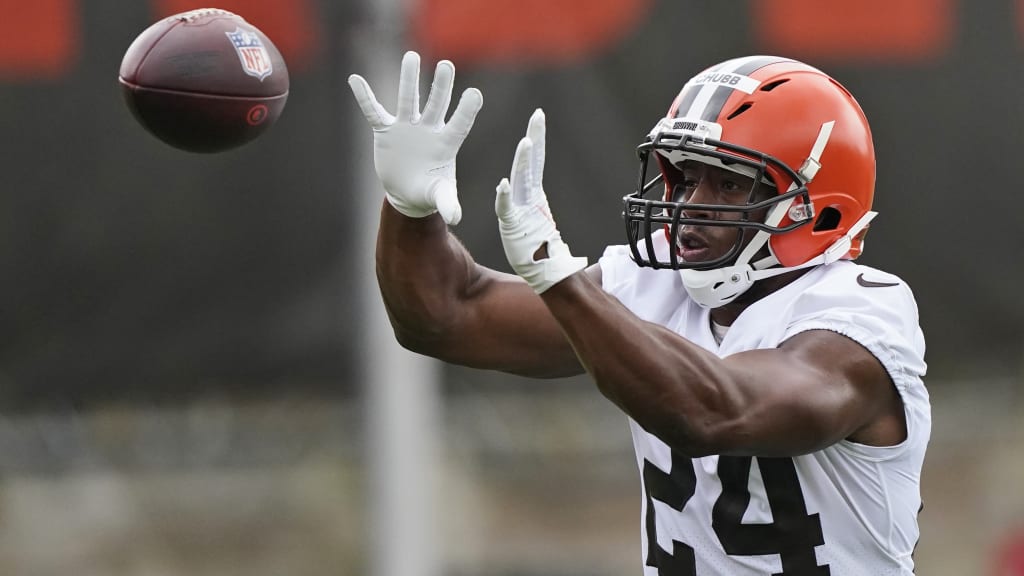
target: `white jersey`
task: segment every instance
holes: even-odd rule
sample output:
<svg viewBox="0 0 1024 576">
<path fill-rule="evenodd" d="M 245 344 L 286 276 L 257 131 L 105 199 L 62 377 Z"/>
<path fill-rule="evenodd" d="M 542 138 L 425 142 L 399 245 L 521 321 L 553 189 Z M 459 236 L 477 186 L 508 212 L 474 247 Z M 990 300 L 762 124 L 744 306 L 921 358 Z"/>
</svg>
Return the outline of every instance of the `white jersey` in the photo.
<svg viewBox="0 0 1024 576">
<path fill-rule="evenodd" d="M 712 335 L 709 312 L 689 299 L 678 272 L 637 267 L 625 246 L 608 247 L 600 261 L 603 287 L 641 318 L 664 326 L 721 357 L 746 350 L 774 348 L 796 333 L 822 328 L 854 339 L 872 353 L 886 369 L 903 400 L 909 437 L 896 447 L 873 447 L 844 440 L 818 452 L 791 458 L 712 456 L 692 459 L 678 453 L 630 419 L 630 424 L 643 487 L 642 550 L 645 576 L 864 576 L 911 575 L 914 567 L 912 556 L 919 534 L 917 515 L 921 507 L 920 475 L 931 426 L 929 397 L 921 379 L 925 372 L 923 336 L 919 327 L 916 303 L 908 286 L 895 276 L 845 260 L 812 269 L 792 283 L 754 303 L 741 314 L 718 345 Z"/>
</svg>

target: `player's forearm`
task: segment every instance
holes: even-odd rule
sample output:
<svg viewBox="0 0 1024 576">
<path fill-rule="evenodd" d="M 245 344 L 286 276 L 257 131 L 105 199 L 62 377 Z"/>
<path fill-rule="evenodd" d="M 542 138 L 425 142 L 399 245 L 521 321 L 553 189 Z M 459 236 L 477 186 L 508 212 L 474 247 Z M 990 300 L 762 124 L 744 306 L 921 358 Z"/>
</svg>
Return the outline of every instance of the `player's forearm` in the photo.
<svg viewBox="0 0 1024 576">
<path fill-rule="evenodd" d="M 402 344 L 419 352 L 430 354 L 429 345 L 441 339 L 458 314 L 461 296 L 465 294 L 472 262 L 465 250 L 449 232 L 446 223 L 437 215 L 414 219 L 402 215 L 384 201 L 376 249 L 376 271 L 382 296 L 397 337 Z"/>
<path fill-rule="evenodd" d="M 721 432 L 738 414 L 737 402 L 724 391 L 732 389 L 726 367 L 718 357 L 687 341 L 663 327 L 638 318 L 583 274 L 576 274 L 546 292 L 542 296 L 568 337 L 587 372 L 591 374 L 601 392 L 646 429 L 683 453 L 698 456 L 714 452 Z"/>
</svg>

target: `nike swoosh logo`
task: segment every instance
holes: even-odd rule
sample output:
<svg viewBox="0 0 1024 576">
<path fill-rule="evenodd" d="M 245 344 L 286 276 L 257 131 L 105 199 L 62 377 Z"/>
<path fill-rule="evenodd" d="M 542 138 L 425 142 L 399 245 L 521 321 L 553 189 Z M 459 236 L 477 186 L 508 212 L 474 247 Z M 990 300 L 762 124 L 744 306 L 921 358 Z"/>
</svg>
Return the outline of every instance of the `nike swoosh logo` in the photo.
<svg viewBox="0 0 1024 576">
<path fill-rule="evenodd" d="M 857 276 L 856 280 L 859 285 L 865 287 L 888 287 L 897 286 L 900 284 L 898 283 L 876 282 L 864 279 L 864 274 L 862 273 Z"/>
</svg>

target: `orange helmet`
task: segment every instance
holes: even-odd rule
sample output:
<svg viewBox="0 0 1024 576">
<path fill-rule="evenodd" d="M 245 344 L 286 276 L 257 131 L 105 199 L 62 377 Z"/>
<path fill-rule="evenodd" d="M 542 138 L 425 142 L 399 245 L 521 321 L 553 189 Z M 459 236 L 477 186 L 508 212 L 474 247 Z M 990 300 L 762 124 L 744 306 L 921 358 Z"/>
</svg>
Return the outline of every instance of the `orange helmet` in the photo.
<svg viewBox="0 0 1024 576">
<path fill-rule="evenodd" d="M 804 267 L 841 258 L 855 259 L 862 251 L 863 233 L 871 216 L 875 177 L 875 157 L 869 125 L 859 104 L 842 85 L 816 68 L 794 60 L 770 56 L 753 56 L 729 60 L 713 66 L 689 80 L 673 102 L 666 117 L 658 122 L 638 151 L 642 163 L 637 190 L 624 199 L 627 230 L 635 261 L 640 265 L 681 270 L 709 270 L 748 265 L 754 280 L 776 274 L 766 269 Z M 685 160 L 695 160 L 732 170 L 753 178 L 756 184 L 745 206 L 691 205 L 674 200 L 672 173 Z M 681 225 L 731 226 L 758 231 L 744 248 L 742 233 L 731 251 L 714 261 L 690 263 L 679 258 L 675 250 L 655 250 L 651 237 L 660 227 L 673 239 Z M 687 210 L 705 212 L 742 212 L 740 220 L 713 220 L 687 217 Z M 754 201 L 764 183 L 776 188 L 768 200 Z M 648 166 L 652 150 L 660 171 L 648 181 Z M 664 195 L 657 200 L 644 197 L 664 181 Z M 750 264 L 752 257 L 767 244 L 771 256 Z M 752 213 L 768 213 L 764 220 L 751 220 Z"/>
</svg>

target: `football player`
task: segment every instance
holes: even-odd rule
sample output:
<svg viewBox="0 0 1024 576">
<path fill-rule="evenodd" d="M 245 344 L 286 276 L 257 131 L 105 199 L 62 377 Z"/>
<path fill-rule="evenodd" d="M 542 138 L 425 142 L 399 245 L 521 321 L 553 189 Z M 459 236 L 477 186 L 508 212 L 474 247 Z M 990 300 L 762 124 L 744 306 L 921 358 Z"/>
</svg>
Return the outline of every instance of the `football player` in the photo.
<svg viewBox="0 0 1024 576">
<path fill-rule="evenodd" d="M 510 175 L 498 183 L 495 207 L 504 250 L 516 276 L 478 266 L 448 228 L 460 219 L 454 160 L 483 102 L 479 90 L 467 89 L 446 124 L 455 70 L 449 61 L 438 62 L 429 96 L 421 113 L 418 92 L 419 56 L 408 52 L 402 62 L 396 116 L 379 104 L 364 79 L 353 74 L 349 83 L 373 131 L 375 167 L 385 189 L 377 249 L 377 275 L 397 339 L 407 348 L 454 363 L 538 377 L 558 377 L 588 372 L 602 393 L 628 415 L 643 487 L 643 568 L 645 576 L 872 576 L 913 574 L 912 553 L 919 536 L 920 476 L 930 431 L 930 404 L 923 382 L 925 346 L 912 291 L 899 277 L 856 263 L 873 213 L 875 158 L 868 121 L 852 95 L 835 80 L 814 67 L 785 57 L 755 56 L 720 62 L 690 79 L 638 149 L 643 167 L 635 192 L 624 198 L 626 244 L 609 247 L 595 265 L 573 255 L 559 232 L 544 191 L 545 116 L 535 111 L 515 152 Z"/>
</svg>

